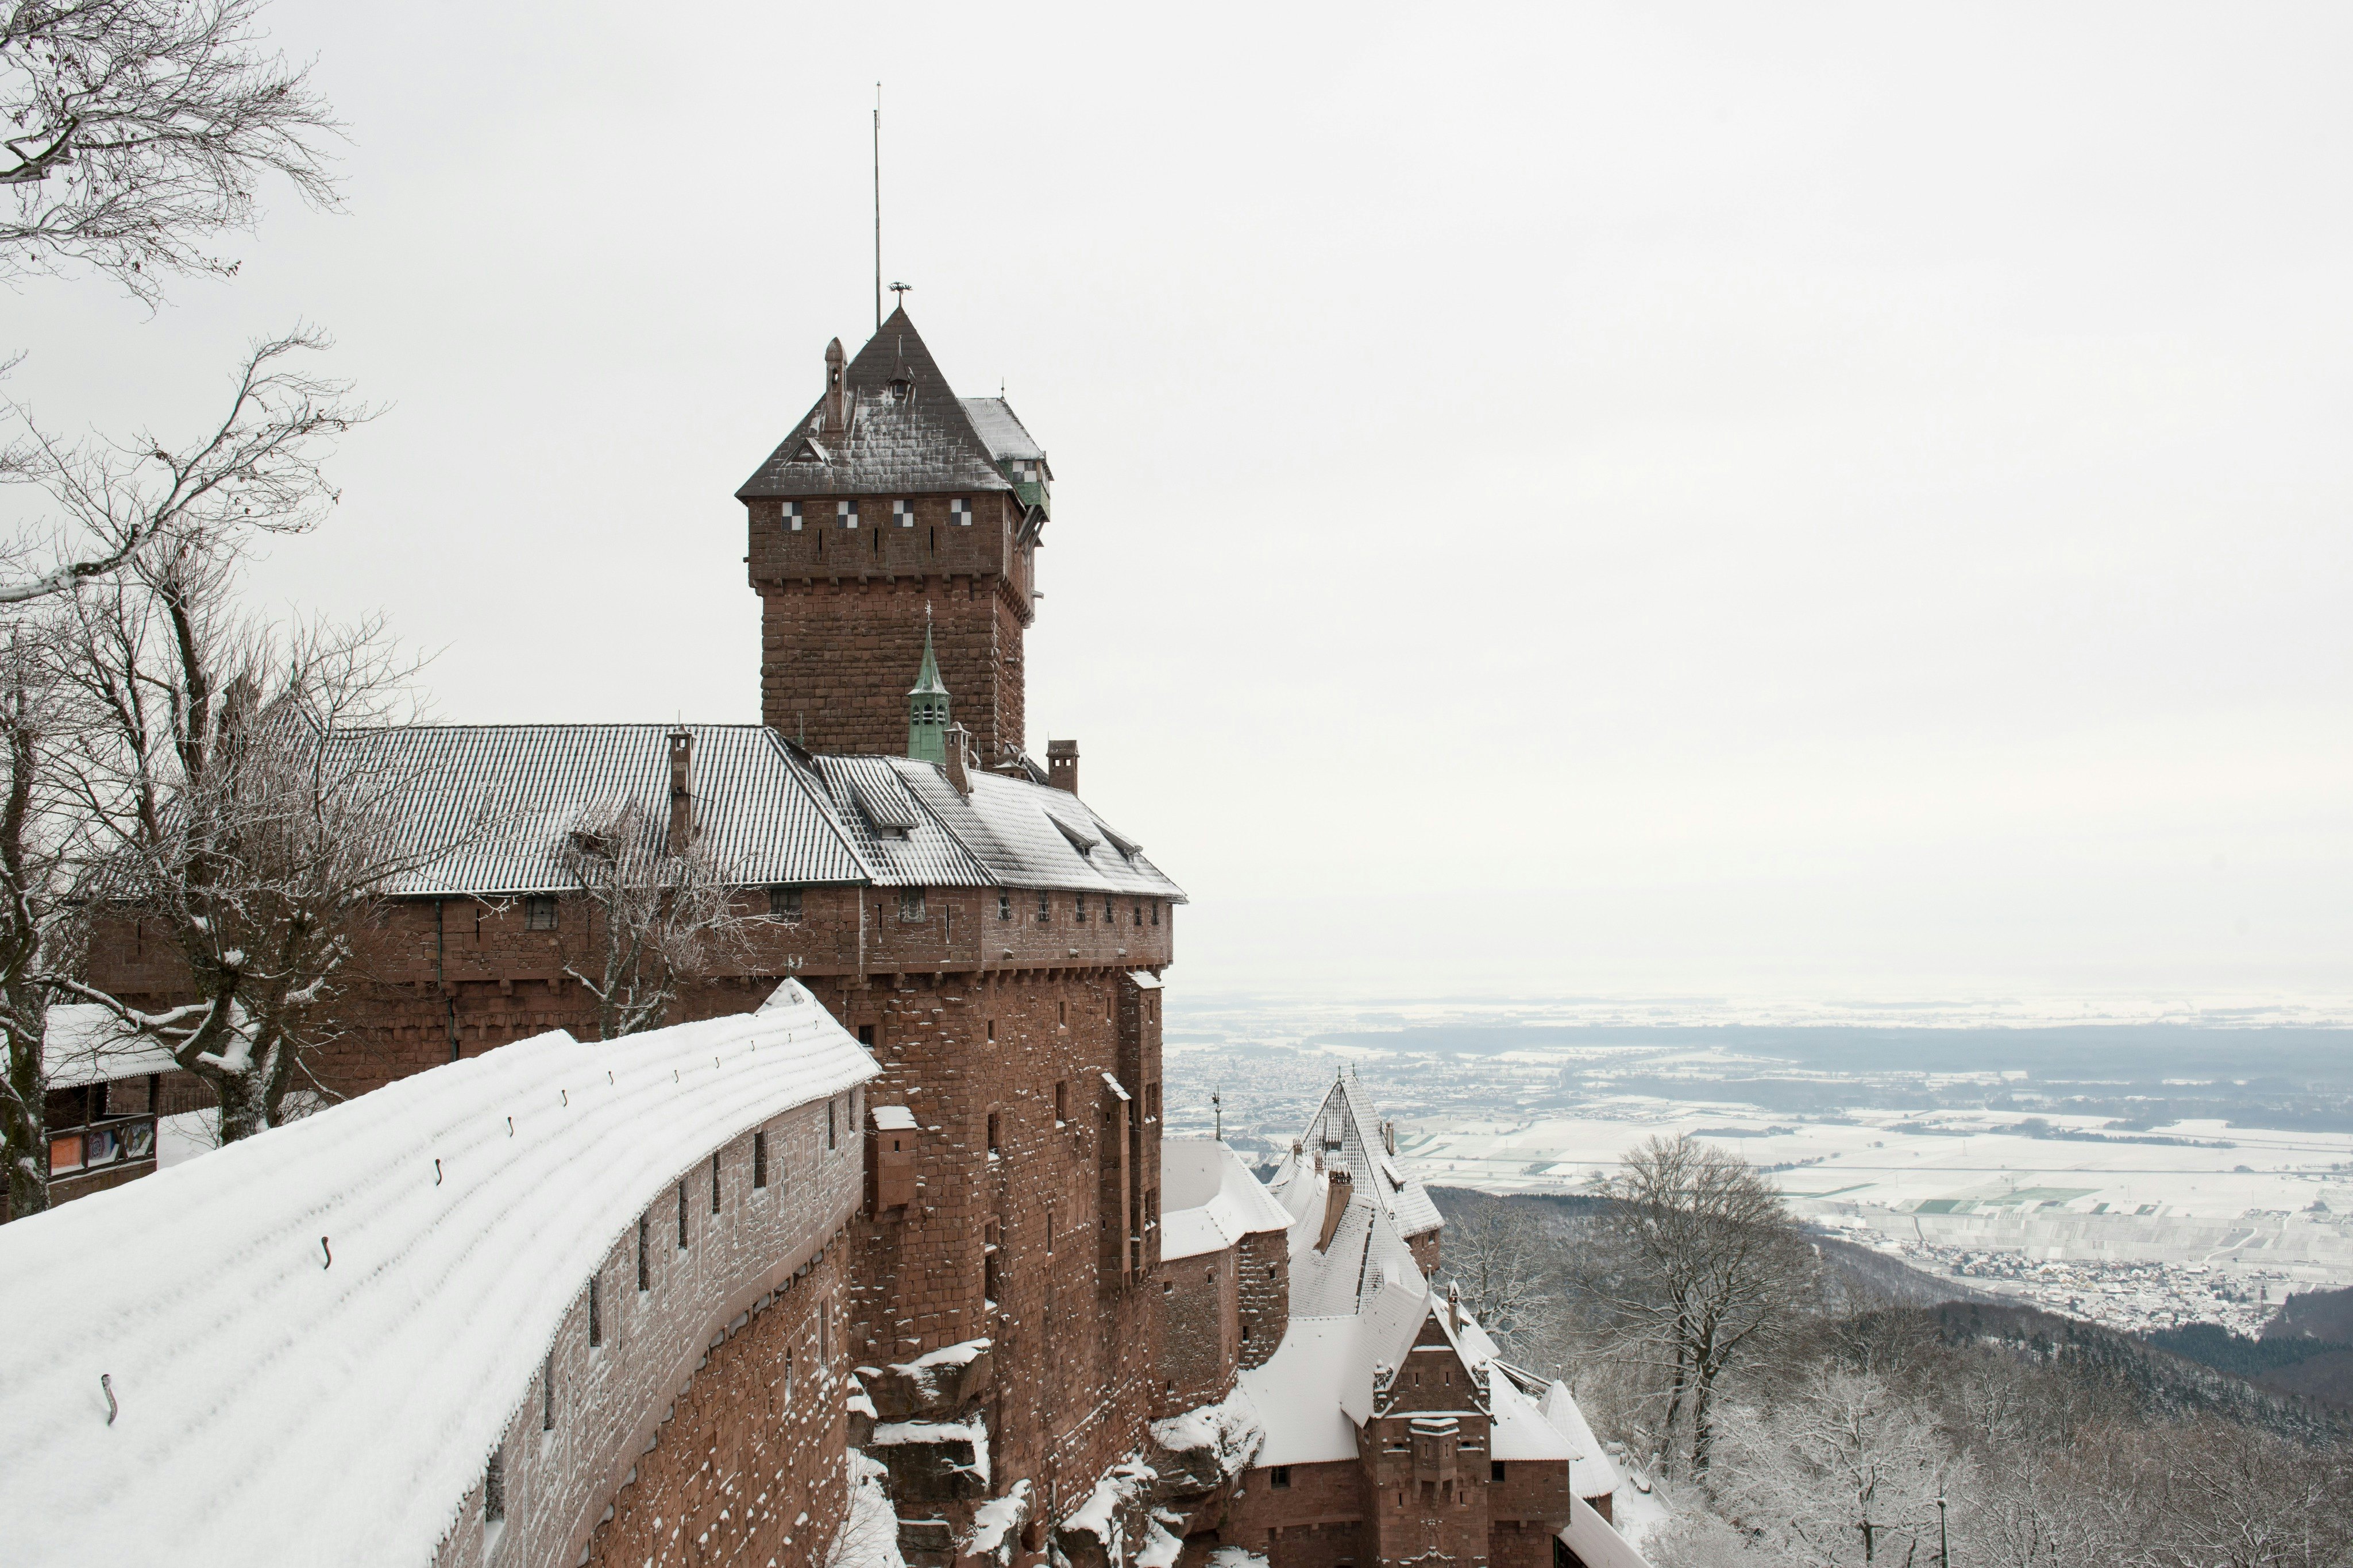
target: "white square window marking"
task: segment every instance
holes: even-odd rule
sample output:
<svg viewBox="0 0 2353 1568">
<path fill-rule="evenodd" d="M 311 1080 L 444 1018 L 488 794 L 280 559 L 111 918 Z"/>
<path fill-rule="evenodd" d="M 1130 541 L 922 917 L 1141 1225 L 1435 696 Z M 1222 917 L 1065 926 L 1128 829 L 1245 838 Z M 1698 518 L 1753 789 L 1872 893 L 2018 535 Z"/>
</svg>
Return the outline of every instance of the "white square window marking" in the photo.
<svg viewBox="0 0 2353 1568">
<path fill-rule="evenodd" d="M 849 529 L 856 529 L 859 525 L 858 513 L 854 503 L 847 500 L 837 501 L 837 520 L 839 526 Z"/>
<path fill-rule="evenodd" d="M 951 522 L 958 526 L 970 526 L 972 520 L 971 507 L 967 499 L 955 499 L 951 501 Z"/>
<path fill-rule="evenodd" d="M 913 528 L 915 521 L 912 500 L 900 500 L 892 501 L 892 516 L 894 523 L 903 528 Z"/>
<path fill-rule="evenodd" d="M 800 531 L 803 528 L 803 514 L 801 502 L 797 501 L 784 502 L 783 520 L 789 531 Z"/>
</svg>

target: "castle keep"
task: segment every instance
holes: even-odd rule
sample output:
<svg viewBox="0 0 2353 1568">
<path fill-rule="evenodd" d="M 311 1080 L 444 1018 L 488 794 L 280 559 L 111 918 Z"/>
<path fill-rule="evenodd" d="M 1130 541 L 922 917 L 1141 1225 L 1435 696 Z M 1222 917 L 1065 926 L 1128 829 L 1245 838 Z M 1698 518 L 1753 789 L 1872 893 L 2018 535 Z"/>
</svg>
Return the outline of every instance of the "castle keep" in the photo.
<svg viewBox="0 0 2353 1568">
<path fill-rule="evenodd" d="M 798 1100 L 779 1082 L 754 1121 L 697 1135 L 641 1212 L 575 1217 L 596 1279 L 548 1279 L 556 1341 L 523 1401 L 550 1431 L 598 1366 L 595 1323 L 637 1321 L 599 1291 L 642 1302 L 667 1356 L 722 1314 L 700 1362 L 608 1403 L 586 1470 L 544 1445 L 463 1495 L 438 1558 L 500 1562 L 491 1498 L 563 1496 L 565 1511 L 514 1533 L 614 1564 L 820 1562 L 864 1497 L 890 1548 L 849 1560 L 931 1564 L 1268 1562 L 1281 1568 L 1638 1563 L 1601 1521 L 1617 1479 L 1563 1390 L 1506 1366 L 1478 1325 L 1427 1281 L 1440 1261 L 1440 1217 L 1358 1088 L 1341 1082 L 1279 1172 L 1265 1182 L 1216 1140 L 1163 1141 L 1162 995 L 1184 890 L 1079 795 L 1077 746 L 1055 742 L 1042 765 L 1025 749 L 1023 647 L 1051 498 L 1045 454 L 1002 399 L 957 397 L 902 310 L 852 358 L 828 345 L 821 395 L 743 486 L 749 582 L 762 610 L 761 724 L 418 726 L 334 740 L 412 781 L 401 832 L 449 847 L 387 890 L 340 1006 L 341 1037 L 311 1064 L 343 1126 L 362 1129 L 384 1085 L 460 1069 L 513 1042 L 598 1034 L 597 1001 L 582 983 L 602 918 L 575 875 L 582 843 L 713 867 L 754 931 L 677 997 L 661 1037 L 760 1008 L 818 1008 L 861 1068 Z M 118 931 L 94 954 L 106 988 L 135 1004 L 165 1005 L 177 984 L 168 956 Z M 723 1281 L 660 1304 L 707 1205 L 713 1234 L 753 1237 Z M 771 1126 L 806 1167 L 768 1193 Z M 652 1433 L 624 1475 L 614 1445 Z M 792 1237 L 791 1260 L 761 1254 L 767 1236 Z"/>
</svg>

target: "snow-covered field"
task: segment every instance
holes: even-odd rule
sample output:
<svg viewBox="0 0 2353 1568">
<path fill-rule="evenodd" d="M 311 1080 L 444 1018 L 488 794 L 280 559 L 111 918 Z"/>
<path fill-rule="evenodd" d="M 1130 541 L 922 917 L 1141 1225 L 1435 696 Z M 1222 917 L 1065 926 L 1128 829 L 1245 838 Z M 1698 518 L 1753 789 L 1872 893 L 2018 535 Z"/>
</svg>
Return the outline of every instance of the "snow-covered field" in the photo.
<svg viewBox="0 0 2353 1568">
<path fill-rule="evenodd" d="M 2208 1032 L 2151 1026 L 2039 1036 L 2014 1028 L 1900 1031 L 1525 1027 L 1480 1017 L 1457 1029 L 1414 1016 L 1355 1028 L 1241 1009 L 1189 1019 L 1170 1036 L 1168 1071 L 1171 1129 L 1208 1131 L 1213 1089 L 1229 1138 L 1285 1148 L 1334 1071 L 1355 1071 L 1399 1125 L 1401 1156 L 1424 1183 L 1494 1191 L 1581 1193 L 1646 1138 L 1687 1132 L 1724 1143 L 1770 1173 L 1800 1215 L 1931 1270 L 1968 1273 L 1975 1287 L 2122 1326 L 2209 1321 L 2252 1328 L 2290 1287 L 2353 1284 L 2353 1035 L 2320 1030 Z M 2242 1058 L 2251 1076 L 2227 1076 Z"/>
</svg>

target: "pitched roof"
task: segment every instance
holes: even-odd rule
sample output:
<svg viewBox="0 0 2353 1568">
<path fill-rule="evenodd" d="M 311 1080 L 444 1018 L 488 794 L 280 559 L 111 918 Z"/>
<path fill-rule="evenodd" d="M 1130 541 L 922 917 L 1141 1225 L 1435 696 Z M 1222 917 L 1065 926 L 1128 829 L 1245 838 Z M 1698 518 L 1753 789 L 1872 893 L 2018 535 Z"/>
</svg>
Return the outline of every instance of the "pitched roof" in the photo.
<svg viewBox="0 0 2353 1568">
<path fill-rule="evenodd" d="M 692 784 L 701 843 L 740 885 L 851 883 L 872 879 L 849 835 L 773 731 L 754 725 L 539 724 L 458 726 L 423 725 L 350 732 L 332 742 L 349 749 L 353 764 L 389 770 L 411 804 L 399 825 L 423 865 L 387 889 L 403 895 L 483 895 L 560 891 L 573 885 L 556 859 L 571 831 L 590 816 L 608 817 L 623 803 L 637 804 L 638 830 L 649 836 L 666 832 L 670 783 L 668 733 L 681 727 L 693 736 Z"/>
<path fill-rule="evenodd" d="M 428 1564 L 535 1378 L 573 1301 L 645 1209 L 712 1151 L 794 1107 L 843 1092 L 876 1075 L 874 1061 L 803 987 L 787 981 L 764 1010 L 592 1045 L 555 1032 L 418 1074 L 158 1174 L 0 1227 L 0 1322 L 7 1323 L 10 1358 L 0 1376 L 0 1429 L 16 1437 L 0 1477 L 8 1562 Z M 119 1396 L 120 1416 L 110 1423 L 100 1373 Z"/>
<path fill-rule="evenodd" d="M 1015 489 L 964 401 L 957 398 L 902 308 L 895 310 L 845 369 L 849 417 L 847 430 L 828 431 L 823 395 L 736 492 L 740 499 L 955 490 L 1006 491 Z M 993 430 L 1008 422 L 1018 430 L 1008 408 L 1003 421 L 987 415 Z"/>
<path fill-rule="evenodd" d="M 996 459 L 1002 463 L 1018 460 L 1044 461 L 1046 453 L 1002 397 L 971 397 L 960 399 L 978 435 Z"/>
<path fill-rule="evenodd" d="M 1354 1077 L 1344 1073 L 1336 1079 L 1303 1134 L 1302 1143 L 1323 1152 L 1326 1162 L 1340 1163 L 1351 1173 L 1360 1196 L 1367 1197 L 1393 1220 L 1398 1234 L 1409 1238 L 1442 1228 L 1443 1219 L 1420 1183 L 1408 1178 L 1397 1159 L 1388 1153 L 1380 1133 L 1381 1121 L 1367 1093 Z"/>
<path fill-rule="evenodd" d="M 385 889 L 396 896 L 501 896 L 568 890 L 573 884 L 557 859 L 571 832 L 591 816 L 607 822 L 622 804 L 636 803 L 638 831 L 651 840 L 667 831 L 670 780 L 668 733 L 681 728 L 693 736 L 691 783 L 699 841 L 736 885 L 1001 886 L 1115 893 L 1184 901 L 1184 891 L 1069 792 L 999 774 L 974 773 L 970 799 L 957 794 L 937 764 L 895 756 L 822 756 L 807 763 L 772 730 L 757 725 L 552 724 L 407 727 L 344 732 L 331 739 L 353 766 L 384 770 L 400 791 L 404 858 L 417 866 Z M 1083 852 L 1055 826 L 1058 820 L 1090 827 L 1097 844 Z"/>
<path fill-rule="evenodd" d="M 1162 1236 L 1159 1257 L 1165 1261 L 1226 1250 L 1248 1235 L 1289 1229 L 1293 1219 L 1229 1147 L 1216 1139 L 1164 1138 L 1161 1147 Z"/>
</svg>

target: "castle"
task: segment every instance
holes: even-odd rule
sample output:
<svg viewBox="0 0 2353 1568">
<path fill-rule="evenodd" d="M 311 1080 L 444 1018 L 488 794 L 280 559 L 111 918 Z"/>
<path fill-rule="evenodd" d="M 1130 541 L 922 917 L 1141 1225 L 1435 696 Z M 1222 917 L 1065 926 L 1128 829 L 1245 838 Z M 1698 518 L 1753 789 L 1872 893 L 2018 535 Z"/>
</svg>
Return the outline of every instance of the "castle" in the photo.
<svg viewBox="0 0 2353 1568">
<path fill-rule="evenodd" d="M 1344 1079 L 1269 1182 L 1214 1140 L 1163 1140 L 1161 1002 L 1183 890 L 1080 797 L 1075 742 L 1024 750 L 1024 645 L 1052 496 L 1047 457 L 1002 398 L 957 398 L 902 309 L 852 358 L 828 345 L 821 395 L 743 487 L 748 582 L 762 602 L 761 724 L 424 726 L 372 734 L 366 743 L 416 780 L 406 831 L 463 841 L 388 890 L 319 1080 L 349 1101 L 311 1120 L 358 1127 L 384 1096 L 557 1031 L 594 1038 L 596 1002 L 574 975 L 596 918 L 564 859 L 587 823 L 644 836 L 651 853 L 704 856 L 763 919 L 746 946 L 679 997 L 660 1040 L 763 1007 L 807 1005 L 870 1066 L 811 1129 L 815 1097 L 788 1093 L 678 1149 L 675 1247 L 663 1195 L 618 1220 L 548 1320 L 598 1348 L 636 1343 L 628 1300 L 656 1301 L 665 1269 L 699 1264 L 690 1219 L 720 1228 L 738 1271 L 690 1301 L 678 1342 L 699 1343 L 696 1312 L 721 1325 L 671 1398 L 658 1370 L 640 1401 L 670 1398 L 659 1422 L 621 1397 L 606 1442 L 533 1494 L 565 1499 L 527 1561 L 814 1563 L 854 1507 L 849 1449 L 870 1457 L 895 1550 L 912 1563 L 1166 1563 L 1238 1552 L 1284 1568 L 1638 1562 L 1605 1522 L 1618 1476 L 1562 1389 L 1508 1366 L 1476 1322 L 1427 1280 L 1440 1261 L 1440 1217 L 1358 1088 Z M 510 1409 L 493 1462 L 436 1553 L 494 1557 L 487 1510 L 524 1494 Z M 169 1001 L 172 964 L 130 932 L 99 944 L 94 979 L 130 1001 Z M 554 1425 L 569 1378 L 560 1327 L 525 1387 L 495 1395 Z M 781 1388 L 839 1402 L 771 1472 Z M 769 1149 L 795 1115 L 821 1181 L 768 1183 Z M 783 1487 L 805 1502 L 787 1515 L 766 1501 Z M 859 1152 L 850 1189 L 834 1154 Z"/>
</svg>

